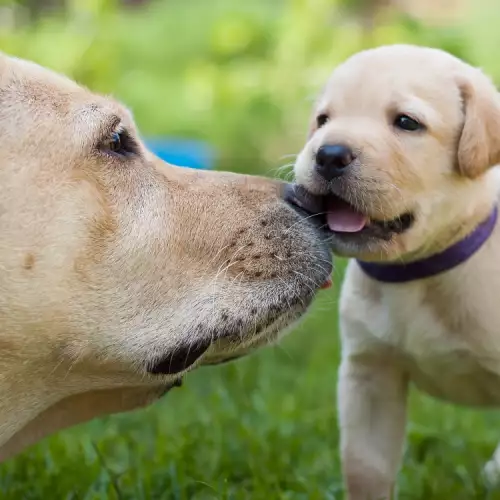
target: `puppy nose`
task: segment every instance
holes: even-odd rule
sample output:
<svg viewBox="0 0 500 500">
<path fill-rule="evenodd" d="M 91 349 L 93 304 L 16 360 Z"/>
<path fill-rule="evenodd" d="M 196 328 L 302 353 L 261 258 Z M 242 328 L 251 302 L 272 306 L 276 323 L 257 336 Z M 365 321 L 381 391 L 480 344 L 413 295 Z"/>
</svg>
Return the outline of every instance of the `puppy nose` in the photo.
<svg viewBox="0 0 500 500">
<path fill-rule="evenodd" d="M 316 170 L 318 174 L 328 181 L 331 181 L 333 178 L 341 176 L 345 170 L 352 162 L 355 158 L 354 154 L 348 146 L 341 144 L 336 144 L 332 145 L 324 145 L 319 148 L 316 155 Z"/>
</svg>

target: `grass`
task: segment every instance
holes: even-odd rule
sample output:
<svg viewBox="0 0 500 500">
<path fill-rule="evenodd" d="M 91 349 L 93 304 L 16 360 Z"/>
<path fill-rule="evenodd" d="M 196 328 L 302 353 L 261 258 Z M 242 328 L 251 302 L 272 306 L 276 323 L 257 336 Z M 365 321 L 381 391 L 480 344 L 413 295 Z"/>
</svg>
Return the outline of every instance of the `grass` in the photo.
<svg viewBox="0 0 500 500">
<path fill-rule="evenodd" d="M 183 387 L 172 391 L 159 403 L 145 410 L 92 422 L 47 439 L 0 467 L 0 498 L 4 500 L 61 499 L 157 500 L 273 499 L 314 500 L 339 499 L 343 497 L 337 448 L 338 442 L 335 402 L 335 382 L 339 356 L 335 291 L 321 293 L 308 317 L 280 346 L 264 350 L 249 358 L 226 366 L 200 369 L 188 376 Z M 479 472 L 500 439 L 496 414 L 471 411 L 445 405 L 415 392 L 411 398 L 409 437 L 399 484 L 401 499 L 443 500 L 500 499 L 500 491 L 487 491 L 481 484 Z"/>
</svg>

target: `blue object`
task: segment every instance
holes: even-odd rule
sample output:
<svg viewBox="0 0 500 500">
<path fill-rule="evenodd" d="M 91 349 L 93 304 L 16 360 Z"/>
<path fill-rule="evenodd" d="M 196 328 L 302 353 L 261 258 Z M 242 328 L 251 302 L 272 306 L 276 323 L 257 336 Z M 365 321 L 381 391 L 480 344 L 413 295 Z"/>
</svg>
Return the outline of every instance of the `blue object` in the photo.
<svg viewBox="0 0 500 500">
<path fill-rule="evenodd" d="M 145 140 L 146 146 L 156 155 L 166 162 L 179 166 L 200 169 L 213 169 L 215 161 L 215 151 L 206 143 L 202 141 L 171 138 L 150 138 Z"/>
</svg>

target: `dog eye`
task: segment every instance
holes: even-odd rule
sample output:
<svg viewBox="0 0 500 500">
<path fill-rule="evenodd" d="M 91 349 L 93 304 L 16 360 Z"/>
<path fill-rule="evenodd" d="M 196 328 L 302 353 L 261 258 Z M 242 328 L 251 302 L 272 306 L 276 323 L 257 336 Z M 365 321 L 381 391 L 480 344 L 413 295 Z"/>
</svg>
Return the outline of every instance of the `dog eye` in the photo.
<svg viewBox="0 0 500 500">
<path fill-rule="evenodd" d="M 110 135 L 103 143 L 102 148 L 106 153 L 114 155 L 122 156 L 126 156 L 137 152 L 137 145 L 133 138 L 130 136 L 126 130 L 114 130 Z"/>
<path fill-rule="evenodd" d="M 329 120 L 329 116 L 326 114 L 319 114 L 316 119 L 318 129 L 324 126 L 328 121 Z"/>
<path fill-rule="evenodd" d="M 418 121 L 404 114 L 400 114 L 395 118 L 394 122 L 394 126 L 402 130 L 409 131 L 415 131 L 420 130 L 424 128 Z"/>
<path fill-rule="evenodd" d="M 113 132 L 110 141 L 109 139 L 108 147 L 111 152 L 118 153 L 123 152 L 122 137 L 122 133 L 118 132 Z"/>
</svg>

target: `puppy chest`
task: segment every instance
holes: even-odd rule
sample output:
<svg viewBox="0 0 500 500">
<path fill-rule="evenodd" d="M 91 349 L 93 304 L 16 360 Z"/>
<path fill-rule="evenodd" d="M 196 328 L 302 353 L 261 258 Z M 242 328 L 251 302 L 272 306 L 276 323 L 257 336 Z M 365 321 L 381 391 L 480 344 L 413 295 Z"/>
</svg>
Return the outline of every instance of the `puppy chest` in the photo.
<svg viewBox="0 0 500 500">
<path fill-rule="evenodd" d="M 500 339 L 500 331 L 495 335 L 484 330 L 480 322 L 466 322 L 462 324 L 444 321 L 441 315 L 434 308 L 424 305 L 417 294 L 406 296 L 392 297 L 383 307 L 376 307 L 374 334 L 396 352 L 413 383 L 422 390 L 436 397 L 456 403 L 470 405 L 495 405 L 500 403 L 500 361 L 499 342 L 495 344 L 494 338 Z"/>
</svg>

